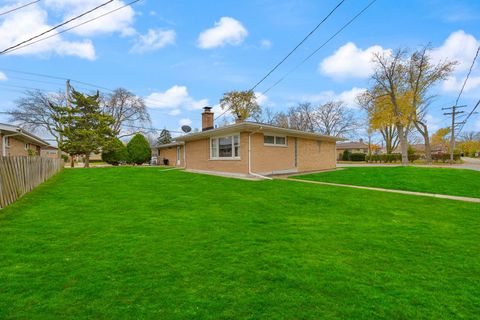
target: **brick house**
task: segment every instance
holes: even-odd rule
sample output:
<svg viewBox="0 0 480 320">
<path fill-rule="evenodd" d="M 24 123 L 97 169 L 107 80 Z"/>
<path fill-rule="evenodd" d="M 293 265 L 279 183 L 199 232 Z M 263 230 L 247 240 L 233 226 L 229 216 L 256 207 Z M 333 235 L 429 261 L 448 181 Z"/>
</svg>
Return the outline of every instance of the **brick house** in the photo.
<svg viewBox="0 0 480 320">
<path fill-rule="evenodd" d="M 368 145 L 363 142 L 363 138 L 358 141 L 341 142 L 337 142 L 336 146 L 337 158 L 338 160 L 342 160 L 342 157 L 345 150 L 347 150 L 351 153 L 360 153 L 367 154 L 368 152 Z"/>
<path fill-rule="evenodd" d="M 162 159 L 168 159 L 169 165 L 186 168 L 193 171 L 229 173 L 233 175 L 248 176 L 303 172 L 331 169 L 336 168 L 336 142 L 338 138 L 307 132 L 279 127 L 260 123 L 244 121 L 218 128 L 214 128 L 214 115 L 209 107 L 205 107 L 202 116 L 202 131 L 177 137 L 173 143 L 158 146 L 158 162 L 162 163 Z"/>
<path fill-rule="evenodd" d="M 0 148 L 2 156 L 27 156 L 32 154 L 40 156 L 41 148 L 49 145 L 47 142 L 36 136 L 32 134 L 27 132 L 19 127 L 7 124 L 0 123 Z"/>
</svg>

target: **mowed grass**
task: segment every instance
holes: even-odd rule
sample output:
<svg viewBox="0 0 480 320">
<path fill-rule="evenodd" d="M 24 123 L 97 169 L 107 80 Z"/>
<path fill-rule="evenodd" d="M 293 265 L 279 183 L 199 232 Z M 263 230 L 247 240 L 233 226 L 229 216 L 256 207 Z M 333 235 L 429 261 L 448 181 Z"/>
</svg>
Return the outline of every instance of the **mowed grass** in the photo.
<svg viewBox="0 0 480 320">
<path fill-rule="evenodd" d="M 463 202 L 316 185 L 292 181 L 246 181 L 175 171 L 162 171 L 155 168 L 106 168 L 66 170 L 0 213 L 0 319 L 39 319 L 319 319 L 337 318 L 350 319 L 431 319 L 476 318 L 480 311 L 480 205 Z"/>
<path fill-rule="evenodd" d="M 461 169 L 437 168 L 405 167 L 398 166 L 396 167 L 349 167 L 333 171 L 296 176 L 294 178 L 298 179 L 364 186 L 431 193 L 480 198 L 480 171 Z"/>
</svg>

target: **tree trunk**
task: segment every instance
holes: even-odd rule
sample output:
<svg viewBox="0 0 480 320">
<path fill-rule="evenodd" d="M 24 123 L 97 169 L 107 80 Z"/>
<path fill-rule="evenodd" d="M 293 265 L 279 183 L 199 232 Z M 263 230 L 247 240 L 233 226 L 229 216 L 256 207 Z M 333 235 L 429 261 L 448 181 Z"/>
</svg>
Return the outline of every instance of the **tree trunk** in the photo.
<svg viewBox="0 0 480 320">
<path fill-rule="evenodd" d="M 429 134 L 427 125 L 421 122 L 418 121 L 414 123 L 416 127 L 418 132 L 422 135 L 424 139 L 425 149 L 425 159 L 427 164 L 431 164 L 432 162 L 431 149 Z"/>
<path fill-rule="evenodd" d="M 402 124 L 398 124 L 397 127 L 399 137 L 400 141 L 401 155 L 401 162 L 402 166 L 408 166 L 408 146 L 406 134 L 405 129 Z"/>
<path fill-rule="evenodd" d="M 86 154 L 88 155 L 85 155 L 85 160 L 84 158 L 85 163 L 84 164 L 84 168 L 88 168 L 90 167 L 89 164 L 89 160 L 90 154 Z"/>
<path fill-rule="evenodd" d="M 70 163 L 71 168 L 74 168 L 75 164 L 74 157 L 74 155 L 70 155 L 71 160 Z"/>
</svg>

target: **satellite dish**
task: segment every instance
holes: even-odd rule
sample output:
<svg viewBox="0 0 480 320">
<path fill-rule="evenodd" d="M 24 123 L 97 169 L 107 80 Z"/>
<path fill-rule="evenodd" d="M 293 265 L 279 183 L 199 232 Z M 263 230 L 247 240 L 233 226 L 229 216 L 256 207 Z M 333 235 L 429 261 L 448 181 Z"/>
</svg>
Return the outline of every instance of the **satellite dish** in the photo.
<svg viewBox="0 0 480 320">
<path fill-rule="evenodd" d="M 184 133 L 189 133 L 192 129 L 191 127 L 187 125 L 183 125 L 181 128 Z"/>
</svg>

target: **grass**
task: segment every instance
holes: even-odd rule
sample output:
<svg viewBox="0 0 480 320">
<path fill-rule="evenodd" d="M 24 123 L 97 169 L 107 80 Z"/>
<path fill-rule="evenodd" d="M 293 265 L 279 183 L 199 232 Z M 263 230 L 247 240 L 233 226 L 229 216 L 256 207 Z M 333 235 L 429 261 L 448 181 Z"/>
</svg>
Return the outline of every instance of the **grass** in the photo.
<svg viewBox="0 0 480 320">
<path fill-rule="evenodd" d="M 412 191 L 424 192 L 458 196 L 463 196 L 480 198 L 480 189 L 479 185 L 480 177 L 480 172 L 471 170 L 461 169 L 438 168 L 401 167 L 352 167 L 334 171 L 310 174 L 294 177 L 300 179 L 363 186 Z"/>
<path fill-rule="evenodd" d="M 126 167 L 66 170 L 0 213 L 0 318 L 35 319 L 69 318 L 82 319 L 316 319 L 340 318 L 429 319 L 476 318 L 480 310 L 480 263 L 479 246 L 480 206 L 463 202 L 316 185 L 280 180 L 255 182 L 148 168 Z"/>
</svg>

